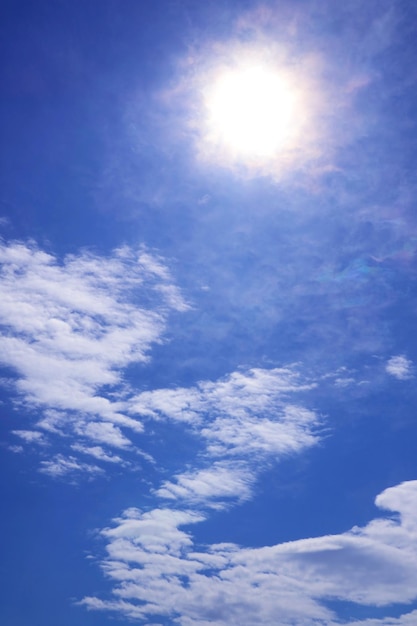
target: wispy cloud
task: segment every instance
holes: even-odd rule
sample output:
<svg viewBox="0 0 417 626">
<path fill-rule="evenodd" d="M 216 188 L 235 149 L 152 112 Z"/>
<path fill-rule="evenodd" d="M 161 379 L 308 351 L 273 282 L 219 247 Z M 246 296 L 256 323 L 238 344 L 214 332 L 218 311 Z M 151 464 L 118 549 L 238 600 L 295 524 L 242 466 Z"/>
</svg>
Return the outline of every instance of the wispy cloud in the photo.
<svg viewBox="0 0 417 626">
<path fill-rule="evenodd" d="M 49 475 L 54 478 L 82 473 L 93 476 L 103 473 L 103 469 L 96 465 L 92 465 L 87 463 L 83 463 L 73 456 L 66 457 L 61 454 L 57 454 L 52 459 L 45 461 L 41 461 L 41 472 Z"/>
<path fill-rule="evenodd" d="M 222 508 L 232 499 L 242 501 L 249 499 L 252 494 L 252 487 L 256 476 L 247 463 L 216 462 L 208 468 L 198 469 L 177 475 L 173 481 L 167 481 L 155 492 L 159 497 L 171 500 L 183 500 L 189 504 L 199 505 L 203 504 L 212 508 Z"/>
<path fill-rule="evenodd" d="M 216 508 L 229 505 L 232 498 L 241 501 L 250 497 L 257 475 L 272 458 L 277 461 L 288 455 L 297 454 L 318 442 L 320 419 L 316 413 L 292 401 L 294 397 L 313 388 L 315 384 L 310 381 L 303 381 L 293 368 L 280 368 L 264 369 L 256 368 L 248 371 L 235 372 L 221 380 L 200 382 L 195 387 L 148 391 L 133 397 L 130 402 L 130 411 L 138 413 L 141 417 L 156 420 L 169 420 L 187 427 L 198 439 L 200 454 L 193 469 L 176 475 L 173 480 L 165 481 L 156 494 L 170 500 L 175 499 Z"/>
<path fill-rule="evenodd" d="M 302 380 L 295 367 L 262 369 L 234 372 L 218 381 L 203 381 L 187 388 L 158 389 L 137 393 L 124 380 L 124 369 L 132 363 L 148 361 L 151 346 L 162 341 L 168 314 L 172 311 L 185 311 L 188 307 L 162 260 L 143 250 L 135 252 L 124 246 L 106 258 L 86 252 L 66 257 L 61 261 L 30 243 L 13 242 L 0 245 L 0 286 L 4 295 L 0 303 L 0 321 L 3 333 L 0 338 L 1 362 L 15 372 L 15 400 L 34 412 L 36 428 L 20 428 L 13 432 L 27 444 L 47 443 L 58 436 L 67 447 L 58 457 L 42 461 L 42 471 L 57 477 L 84 470 L 90 475 L 98 472 L 84 460 L 86 455 L 93 456 L 101 469 L 111 463 L 130 465 L 126 455 L 138 453 L 138 436 L 156 428 L 159 420 L 169 421 L 190 431 L 199 441 L 200 457 L 191 461 L 194 465 L 156 488 L 159 496 L 221 507 L 232 498 L 240 500 L 249 498 L 257 475 L 267 459 L 300 452 L 318 441 L 316 430 L 319 420 L 316 414 L 295 402 L 301 393 L 314 388 L 314 382 Z"/>
<path fill-rule="evenodd" d="M 0 338 L 0 361 L 16 373 L 15 387 L 16 399 L 37 412 L 38 429 L 50 434 L 71 435 L 77 439 L 127 449 L 131 442 L 121 428 L 140 433 L 144 429 L 139 420 L 124 413 L 123 391 L 123 371 L 130 363 L 148 361 L 151 346 L 162 341 L 168 314 L 172 311 L 183 311 L 188 307 L 171 278 L 168 270 L 159 258 L 143 250 L 134 251 L 127 247 L 119 248 L 107 257 L 84 252 L 66 257 L 61 261 L 31 243 L 14 242 L 0 244 L 1 275 L 0 323 L 3 332 Z M 40 441 L 44 436 L 32 430 L 20 430 L 15 433 L 28 442 Z M 56 475 L 63 472 L 54 470 L 48 472 Z"/>
<path fill-rule="evenodd" d="M 209 438 L 215 438 L 214 432 L 219 431 L 218 437 L 232 449 L 239 446 L 231 441 L 227 432 L 221 433 L 220 420 L 233 418 L 244 423 L 254 417 L 261 418 L 266 414 L 283 415 L 283 411 L 288 417 L 295 418 L 296 408 L 290 408 L 288 399 L 292 394 L 310 390 L 316 385 L 313 381 L 303 381 L 295 367 L 291 368 L 273 368 L 269 369 L 255 368 L 245 371 L 232 373 L 220 381 L 203 381 L 190 388 L 162 389 L 140 393 L 129 400 L 130 409 L 133 413 L 158 419 L 166 419 L 187 423 L 198 428 L 204 426 L 204 420 L 208 418 L 211 425 L 206 424 L 207 430 L 202 433 Z M 300 410 L 298 417 L 299 422 L 309 422 L 311 417 Z M 223 431 L 227 431 L 226 425 Z"/>
<path fill-rule="evenodd" d="M 123 459 L 119 456 L 105 452 L 101 446 L 87 446 L 79 444 L 72 444 L 71 449 L 77 452 L 94 457 L 95 458 L 100 461 L 111 463 L 123 464 Z"/>
<path fill-rule="evenodd" d="M 412 362 L 403 355 L 394 356 L 389 359 L 386 365 L 386 371 L 391 375 L 401 380 L 405 380 L 412 377 L 412 370 L 413 366 Z"/>
<path fill-rule="evenodd" d="M 337 617 L 326 605 L 327 599 L 343 600 L 363 605 L 379 607 L 401 602 L 409 602 L 417 597 L 417 481 L 410 481 L 388 489 L 376 497 L 376 505 L 391 514 L 373 520 L 364 527 L 354 527 L 348 532 L 253 549 L 231 544 L 195 546 L 188 526 L 202 520 L 201 516 L 187 511 L 158 509 L 144 514 L 135 509 L 126 511 L 113 526 L 102 531 L 108 555 L 102 563 L 106 574 L 116 584 L 113 600 L 86 598 L 81 602 L 89 608 L 113 611 L 144 621 L 159 616 L 173 617 L 181 626 L 208 625 L 275 626 L 278 614 L 280 625 L 309 626 L 316 620 L 323 626 L 330 626 L 338 622 Z M 411 625 L 415 612 L 395 620 L 374 620 L 351 622 L 357 626 Z"/>
<path fill-rule="evenodd" d="M 37 431 L 29 430 L 13 430 L 12 433 L 22 439 L 27 443 L 33 443 L 40 444 L 45 443 L 45 438 L 42 432 Z"/>
</svg>

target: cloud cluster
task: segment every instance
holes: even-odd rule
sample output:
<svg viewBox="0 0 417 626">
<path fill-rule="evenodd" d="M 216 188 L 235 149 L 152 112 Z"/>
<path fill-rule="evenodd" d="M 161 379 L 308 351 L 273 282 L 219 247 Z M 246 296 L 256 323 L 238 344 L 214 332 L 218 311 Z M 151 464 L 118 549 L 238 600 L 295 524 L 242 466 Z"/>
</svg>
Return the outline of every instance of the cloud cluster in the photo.
<svg viewBox="0 0 417 626">
<path fill-rule="evenodd" d="M 175 476 L 173 480 L 166 481 L 156 492 L 158 496 L 171 500 L 180 500 L 189 504 L 203 503 L 214 508 L 220 508 L 231 499 L 245 500 L 249 498 L 257 475 L 270 459 L 278 460 L 287 455 L 296 454 L 317 443 L 320 420 L 316 413 L 292 401 L 291 397 L 314 387 L 314 383 L 302 381 L 296 371 L 290 368 L 279 368 L 265 369 L 255 368 L 245 372 L 235 372 L 222 380 L 211 382 L 206 380 L 189 389 L 159 390 L 145 392 L 134 397 L 131 402 L 131 410 L 154 419 L 166 419 L 183 424 L 193 431 L 204 448 L 197 467 Z"/>
<path fill-rule="evenodd" d="M 256 368 L 233 372 L 219 380 L 199 382 L 191 386 L 138 392 L 124 381 L 124 368 L 135 362 L 147 362 L 152 345 L 162 341 L 168 315 L 173 311 L 185 311 L 188 307 L 161 260 L 145 252 L 121 248 L 107 258 L 85 252 L 60 260 L 28 243 L 0 244 L 0 286 L 4 295 L 0 303 L 0 351 L 2 364 L 9 368 L 18 403 L 35 412 L 35 428 L 19 427 L 12 432 L 24 446 L 38 446 L 41 456 L 40 471 L 55 478 L 81 473 L 93 479 L 113 466 L 129 467 L 131 453 L 146 455 L 138 445 L 139 438 L 165 423 L 195 438 L 194 458 L 179 471 L 150 488 L 156 504 L 149 512 L 131 508 L 101 533 L 107 544 L 107 556 L 101 565 L 115 586 L 112 600 L 88 597 L 81 602 L 88 608 L 112 611 L 140 621 L 173 619 L 182 626 L 275 625 L 290 626 L 333 626 L 339 622 L 327 601 L 338 600 L 373 606 L 413 601 L 417 594 L 417 482 L 404 483 L 379 494 L 376 505 L 399 516 L 386 516 L 339 535 L 312 538 L 255 549 L 232 544 L 196 545 L 189 530 L 190 525 L 204 522 L 212 509 L 220 510 L 253 497 L 257 478 L 270 464 L 305 451 L 320 440 L 321 419 L 301 398 L 317 384 L 300 376 L 296 366 L 281 368 Z M 400 379 L 410 378 L 412 364 L 405 356 L 389 358 L 386 372 Z M 410 626 L 416 612 L 392 620 L 376 619 L 351 623 L 360 626 Z M 10 448 L 22 453 L 22 444 Z"/>
<path fill-rule="evenodd" d="M 234 373 L 219 381 L 204 381 L 190 388 L 160 389 L 137 393 L 123 379 L 124 370 L 130 363 L 147 362 L 152 345 L 162 341 L 168 314 L 172 311 L 186 311 L 187 305 L 162 261 L 144 250 L 136 252 L 126 247 L 115 250 L 111 256 L 104 257 L 87 252 L 68 256 L 61 261 L 30 243 L 0 243 L 0 285 L 3 296 L 0 303 L 0 360 L 13 374 L 17 400 L 35 413 L 35 428 L 19 428 L 12 432 L 27 445 L 39 445 L 44 459 L 40 471 L 58 477 L 77 472 L 93 475 L 101 473 L 110 464 L 129 465 L 125 455 L 138 451 L 137 440 L 148 424 L 166 420 L 187 429 L 203 443 L 204 453 L 194 469 L 178 475 L 160 485 L 157 494 L 164 498 L 222 506 L 230 498 L 247 499 L 257 473 L 267 457 L 296 453 L 316 442 L 317 436 L 313 431 L 318 422 L 316 414 L 290 401 L 289 396 L 310 389 L 313 383 L 303 383 L 293 368 L 257 369 Z M 58 436 L 61 440 L 59 451 L 50 452 L 51 445 Z M 61 448 L 67 444 L 67 453 Z"/>
<path fill-rule="evenodd" d="M 408 603 L 417 598 L 417 481 L 410 481 L 385 490 L 376 499 L 376 505 L 389 512 L 387 516 L 376 518 L 364 527 L 355 527 L 346 533 L 296 541 L 260 548 L 243 548 L 234 544 L 194 545 L 189 526 L 202 521 L 202 516 L 187 510 L 156 509 L 146 513 L 131 508 L 114 521 L 114 527 L 103 529 L 102 534 L 107 543 L 107 555 L 102 565 L 108 577 L 115 582 L 114 598 L 109 601 L 87 596 L 81 603 L 89 608 L 115 611 L 140 621 L 170 617 L 182 626 L 256 626 L 274 626 L 278 623 L 283 626 L 333 626 L 338 622 L 334 613 L 326 604 L 327 600 L 339 600 L 379 607 L 397 602 Z M 397 619 L 374 619 L 350 622 L 356 626 L 409 626 L 417 616 L 414 612 Z"/>
<path fill-rule="evenodd" d="M 123 369 L 133 362 L 146 362 L 152 345 L 162 340 L 167 317 L 170 312 L 187 310 L 187 306 L 162 261 L 144 250 L 134 251 L 126 247 L 116 249 L 110 257 L 104 257 L 87 252 L 68 256 L 61 261 L 30 243 L 0 243 L 0 285 L 2 293 L 0 304 L 0 361 L 12 371 L 18 399 L 28 408 L 37 410 L 36 430 L 20 429 L 14 433 L 29 443 L 46 443 L 46 435 L 74 436 L 85 452 L 108 462 L 109 452 L 99 452 L 101 445 L 122 450 L 131 447 L 131 442 L 122 429 L 140 433 L 144 428 L 139 420 L 128 415 L 124 409 L 124 397 L 129 389 L 123 387 Z M 58 456 L 44 464 L 44 471 L 59 476 L 73 469 L 85 469 L 86 465 L 75 460 Z"/>
</svg>

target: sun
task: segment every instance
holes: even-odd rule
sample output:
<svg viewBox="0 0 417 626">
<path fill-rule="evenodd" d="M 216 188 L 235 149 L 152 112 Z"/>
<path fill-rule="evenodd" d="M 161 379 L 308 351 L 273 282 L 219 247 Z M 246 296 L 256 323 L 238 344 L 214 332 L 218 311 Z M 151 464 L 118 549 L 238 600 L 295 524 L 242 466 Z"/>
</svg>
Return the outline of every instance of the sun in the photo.
<svg viewBox="0 0 417 626">
<path fill-rule="evenodd" d="M 297 102 L 295 93 L 282 75 L 259 64 L 226 71 L 219 75 L 208 92 L 206 98 L 207 120 L 210 140 L 228 151 L 235 157 L 244 159 L 271 158 L 282 149 L 294 133 Z"/>
</svg>

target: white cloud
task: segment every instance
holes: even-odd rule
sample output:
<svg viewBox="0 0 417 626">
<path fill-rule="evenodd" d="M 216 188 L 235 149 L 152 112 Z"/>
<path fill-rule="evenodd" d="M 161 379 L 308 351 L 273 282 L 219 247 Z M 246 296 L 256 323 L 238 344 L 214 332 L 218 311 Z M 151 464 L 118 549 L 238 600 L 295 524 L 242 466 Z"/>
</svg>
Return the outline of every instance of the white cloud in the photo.
<svg viewBox="0 0 417 626">
<path fill-rule="evenodd" d="M 412 377 L 412 369 L 413 365 L 412 362 L 403 355 L 394 356 L 389 359 L 386 365 L 386 371 L 391 375 L 401 380 L 405 380 Z"/>
<path fill-rule="evenodd" d="M 232 499 L 243 500 L 249 497 L 258 472 L 268 457 L 280 458 L 284 455 L 297 453 L 316 443 L 318 420 L 316 414 L 294 403 L 294 395 L 315 387 L 313 382 L 301 380 L 294 367 L 263 369 L 259 368 L 233 373 L 221 380 L 201 382 L 190 388 L 158 389 L 135 394 L 122 378 L 125 368 L 134 362 L 147 362 L 152 345 L 161 341 L 170 310 L 185 311 L 188 307 L 161 259 L 143 250 L 136 253 L 124 246 L 106 258 L 86 252 L 65 257 L 62 261 L 28 243 L 14 242 L 8 245 L 0 242 L 0 286 L 3 296 L 0 302 L 0 361 L 16 372 L 15 388 L 17 400 L 36 412 L 36 429 L 17 430 L 15 434 L 27 443 L 45 442 L 59 435 L 68 445 L 68 456 L 42 461 L 42 471 L 55 476 L 63 476 L 74 470 L 94 473 L 90 466 L 75 456 L 88 454 L 101 463 L 122 462 L 122 454 L 138 452 L 137 438 L 152 421 L 151 431 L 157 428 L 157 420 L 169 420 L 191 430 L 205 450 L 195 467 L 177 475 L 160 486 L 158 493 L 169 499 L 176 498 L 220 508 Z M 119 450 L 117 456 L 108 451 L 112 448 Z"/>
<path fill-rule="evenodd" d="M 94 457 L 98 460 L 111 463 L 125 464 L 122 458 L 119 456 L 111 454 L 105 452 L 101 446 L 87 446 L 80 444 L 72 444 L 71 449 L 77 452 Z"/>
<path fill-rule="evenodd" d="M 40 444 L 45 443 L 45 438 L 43 434 L 39 431 L 25 430 L 13 430 L 12 433 L 24 440 L 27 443 L 36 443 Z"/>
<path fill-rule="evenodd" d="M 209 468 L 186 472 L 175 477 L 175 481 L 165 481 L 156 493 L 160 498 L 184 500 L 191 504 L 204 504 L 212 508 L 223 508 L 232 499 L 243 501 L 249 499 L 252 494 L 252 488 L 255 478 L 254 473 L 248 465 L 243 463 L 218 462 Z"/>
<path fill-rule="evenodd" d="M 235 372 L 220 381 L 204 381 L 192 388 L 160 389 L 139 394 L 130 401 L 130 410 L 142 416 L 157 420 L 168 419 L 188 427 L 205 447 L 199 460 L 199 466 L 178 475 L 173 480 L 165 481 L 156 493 L 163 498 L 180 500 L 213 508 L 222 508 L 229 505 L 233 499 L 241 501 L 249 498 L 258 474 L 270 459 L 277 461 L 287 455 L 296 454 L 316 444 L 319 439 L 320 420 L 316 413 L 291 402 L 290 397 L 313 388 L 314 383 L 302 381 L 296 372 L 289 368 L 276 368 L 268 370 L 258 368 L 243 372 Z"/>
<path fill-rule="evenodd" d="M 317 442 L 317 436 L 311 431 L 319 422 L 317 415 L 313 412 L 298 406 L 286 405 L 275 409 L 276 414 L 270 419 L 244 413 L 238 417 L 217 417 L 212 424 L 202 430 L 202 434 L 209 441 L 208 450 L 213 456 L 230 456 L 253 454 L 259 458 L 266 454 L 282 455 L 297 452 L 312 445 Z"/>
<path fill-rule="evenodd" d="M 289 402 L 289 396 L 313 388 L 314 384 L 300 381 L 297 372 L 287 368 L 261 369 L 257 368 L 244 372 L 235 372 L 224 379 L 215 382 L 205 381 L 192 388 L 162 389 L 142 393 L 129 400 L 130 411 L 144 417 L 151 417 L 155 419 L 169 419 L 187 424 L 207 443 L 207 451 L 210 456 L 221 457 L 241 457 L 256 454 L 256 458 L 263 459 L 264 455 L 295 453 L 317 442 L 318 438 L 315 429 L 319 426 L 320 420 L 314 412 Z"/>
<path fill-rule="evenodd" d="M 131 443 L 129 439 L 125 437 L 119 428 L 113 424 L 104 422 L 94 421 L 90 421 L 87 423 L 77 424 L 77 434 L 82 436 L 95 442 L 103 443 L 116 448 L 126 448 L 130 447 Z"/>
<path fill-rule="evenodd" d="M 8 245 L 0 243 L 0 283 L 4 296 L 0 303 L 0 323 L 4 332 L 0 340 L 0 360 L 18 373 L 15 385 L 18 400 L 36 412 L 36 429 L 16 430 L 15 434 L 27 443 L 46 443 L 59 436 L 68 451 L 40 460 L 41 471 L 55 478 L 72 476 L 83 472 L 89 476 L 100 475 L 111 463 L 133 468 L 132 455 L 142 454 L 148 462 L 154 460 L 138 448 L 138 436 L 145 430 L 156 431 L 158 420 L 170 420 L 180 428 L 187 428 L 196 438 L 200 455 L 190 467 L 150 490 L 158 497 L 205 509 L 220 509 L 251 498 L 258 474 L 271 460 L 278 461 L 285 455 L 299 453 L 317 443 L 319 420 L 316 414 L 294 402 L 294 398 L 314 387 L 314 382 L 302 380 L 294 367 L 237 371 L 217 381 L 202 381 L 190 388 L 158 389 L 135 394 L 123 380 L 124 369 L 133 362 L 146 362 L 152 344 L 161 342 L 169 310 L 185 311 L 188 306 L 172 281 L 168 270 L 160 259 L 143 250 L 136 253 L 124 246 L 107 258 L 85 252 L 67 257 L 61 262 L 33 245 L 15 242 Z M 95 464 L 86 463 L 85 456 L 93 457 Z"/>
<path fill-rule="evenodd" d="M 61 454 L 58 454 L 50 460 L 46 461 L 41 461 L 41 472 L 50 475 L 51 477 L 58 478 L 70 474 L 78 473 L 82 472 L 92 476 L 103 473 L 103 469 L 95 465 L 80 462 L 79 460 L 72 456 L 66 457 Z"/>
<path fill-rule="evenodd" d="M 336 378 L 334 381 L 335 386 L 338 387 L 342 388 L 347 387 L 355 383 L 356 381 L 354 378 L 350 377 L 343 378 L 339 377 L 341 378 Z"/>
<path fill-rule="evenodd" d="M 233 417 L 239 417 L 250 414 L 260 415 L 264 412 L 274 410 L 278 406 L 282 406 L 284 401 L 291 393 L 309 390 L 314 387 L 314 383 L 301 381 L 299 375 L 295 368 L 274 368 L 268 369 L 254 368 L 244 372 L 234 372 L 222 380 L 213 382 L 209 381 L 204 381 L 192 388 L 183 388 L 148 391 L 134 396 L 130 401 L 130 410 L 134 413 L 144 416 L 150 416 L 155 418 L 168 417 L 173 420 L 194 423 L 199 422 L 203 413 L 208 413 Z"/>
<path fill-rule="evenodd" d="M 115 584 L 114 598 L 108 601 L 95 598 L 86 598 L 81 602 L 89 608 L 114 611 L 146 622 L 147 618 L 160 615 L 174 618 L 182 626 L 276 626 L 278 617 L 280 626 L 334 626 L 339 623 L 336 616 L 326 605 L 327 600 L 339 600 L 377 607 L 413 601 L 417 596 L 417 481 L 410 481 L 388 489 L 376 498 L 377 506 L 397 515 L 376 518 L 364 527 L 354 527 L 349 532 L 252 549 L 230 544 L 217 544 L 203 547 L 195 546 L 189 531 L 179 528 L 203 520 L 189 511 L 159 509 L 144 514 L 135 509 L 126 511 L 122 518 L 115 520 L 115 526 L 101 532 L 107 543 L 107 557 L 103 562 L 103 568 Z M 411 626 L 416 616 L 414 612 L 397 619 L 389 618 L 351 622 L 350 626 Z"/>
<path fill-rule="evenodd" d="M 132 397 L 129 402 L 129 409 L 133 414 L 137 414 L 143 417 L 151 417 L 156 420 L 168 417 L 177 421 L 197 425 L 201 420 L 201 415 L 204 410 L 200 391 L 196 388 L 179 388 L 175 389 L 159 389 L 150 391 L 146 391 Z"/>
<path fill-rule="evenodd" d="M 122 391 L 123 371 L 131 363 L 148 361 L 151 345 L 161 342 L 170 310 L 184 311 L 188 308 L 161 259 L 142 250 L 137 253 L 126 246 L 114 251 L 112 255 L 105 257 L 86 252 L 65 257 L 62 261 L 42 251 L 32 243 L 13 242 L 9 244 L 0 243 L 0 287 L 2 294 L 0 302 L 0 362 L 14 370 L 17 375 L 15 386 L 18 400 L 30 408 L 45 413 L 38 416 L 37 427 L 52 435 L 79 437 L 121 448 L 129 448 L 130 441 L 121 429 L 140 432 L 144 429 L 139 420 L 126 414 Z M 15 432 L 28 442 L 41 441 L 41 435 L 28 430 Z"/>
<path fill-rule="evenodd" d="M 200 460 L 201 466 L 180 474 L 160 487 L 159 493 L 168 498 L 176 497 L 219 507 L 230 498 L 247 499 L 257 474 L 266 457 L 298 452 L 317 442 L 318 438 L 314 431 L 319 421 L 314 413 L 291 402 L 289 398 L 315 385 L 301 380 L 294 368 L 253 369 L 245 372 L 235 372 L 219 381 L 203 381 L 191 388 L 157 389 L 136 394 L 123 381 L 124 368 L 132 363 L 147 361 L 152 344 L 161 342 L 169 310 L 184 311 L 188 308 L 161 259 L 144 251 L 136 253 L 126 247 L 117 250 L 108 258 L 85 252 L 65 257 L 62 262 L 31 244 L 15 242 L 0 245 L 1 274 L 0 324 L 3 330 L 0 340 L 0 360 L 16 372 L 15 388 L 18 400 L 36 412 L 36 429 L 17 430 L 15 434 L 28 443 L 47 441 L 55 436 L 64 437 L 72 453 L 69 457 L 42 461 L 42 471 L 55 476 L 63 476 L 71 469 L 91 471 L 89 465 L 73 457 L 75 453 L 88 454 L 105 463 L 121 458 L 121 452 L 137 452 L 135 437 L 151 419 L 155 430 L 157 420 L 171 420 L 191 430 L 206 447 L 205 458 L 215 457 L 215 465 L 208 468 L 205 459 Z M 119 454 L 115 456 L 102 447 L 119 449 Z"/>
</svg>

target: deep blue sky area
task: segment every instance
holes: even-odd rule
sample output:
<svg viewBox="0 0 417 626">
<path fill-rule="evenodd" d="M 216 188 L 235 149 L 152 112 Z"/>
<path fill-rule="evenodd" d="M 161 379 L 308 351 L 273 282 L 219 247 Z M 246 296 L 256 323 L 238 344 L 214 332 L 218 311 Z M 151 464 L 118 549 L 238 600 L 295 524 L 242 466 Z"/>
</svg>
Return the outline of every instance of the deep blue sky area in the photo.
<svg viewBox="0 0 417 626">
<path fill-rule="evenodd" d="M 417 624 L 416 310 L 417 193 L 417 6 L 410 0 L 348 0 L 238 1 L 41 0 L 2 2 L 0 10 L 0 489 L 1 503 L 0 623 L 5 626 L 99 626 L 134 623 L 143 626 L 410 626 Z"/>
</svg>

